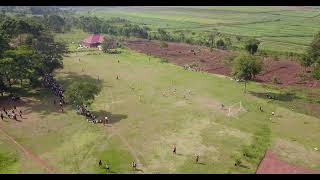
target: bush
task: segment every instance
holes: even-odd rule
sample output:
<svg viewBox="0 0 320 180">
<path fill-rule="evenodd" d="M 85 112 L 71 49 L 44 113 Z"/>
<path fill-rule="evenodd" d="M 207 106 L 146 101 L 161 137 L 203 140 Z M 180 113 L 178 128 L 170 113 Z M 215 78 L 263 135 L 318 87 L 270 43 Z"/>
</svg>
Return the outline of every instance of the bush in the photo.
<svg viewBox="0 0 320 180">
<path fill-rule="evenodd" d="M 168 44 L 162 41 L 160 43 L 160 48 L 167 48 L 168 46 Z"/>
<path fill-rule="evenodd" d="M 219 39 L 216 43 L 217 48 L 221 49 L 225 49 L 226 46 L 224 40 L 223 39 Z"/>
<path fill-rule="evenodd" d="M 232 64 L 232 63 L 236 57 L 237 56 L 233 55 L 231 56 L 227 56 L 224 60 L 226 65 L 227 65 L 231 66 Z"/>
<path fill-rule="evenodd" d="M 272 83 L 277 84 L 279 84 L 279 82 L 276 76 L 273 76 L 272 79 Z"/>
<path fill-rule="evenodd" d="M 255 54 L 257 52 L 259 44 L 261 44 L 259 43 L 261 42 L 256 39 L 250 39 L 246 41 L 245 44 L 245 49 L 251 54 Z"/>
<path fill-rule="evenodd" d="M 161 61 L 159 62 L 164 63 L 168 63 L 168 60 L 166 59 L 161 59 Z"/>
<path fill-rule="evenodd" d="M 316 68 L 318 69 L 314 69 L 311 73 L 312 78 L 319 80 L 320 80 L 320 68 Z"/>
</svg>

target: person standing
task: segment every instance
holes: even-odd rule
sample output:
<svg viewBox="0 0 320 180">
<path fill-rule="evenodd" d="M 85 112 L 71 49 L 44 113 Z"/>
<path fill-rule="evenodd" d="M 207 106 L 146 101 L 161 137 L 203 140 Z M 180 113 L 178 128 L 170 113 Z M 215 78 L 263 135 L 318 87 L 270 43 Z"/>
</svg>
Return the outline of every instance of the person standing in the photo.
<svg viewBox="0 0 320 180">
<path fill-rule="evenodd" d="M 137 165 L 133 160 L 132 165 L 133 171 L 135 171 L 137 167 Z"/>
<path fill-rule="evenodd" d="M 2 112 L 0 115 L 0 116 L 2 120 L 4 120 L 4 116 Z"/>
<path fill-rule="evenodd" d="M 108 124 L 108 118 L 109 117 L 105 116 L 104 121 L 104 125 L 107 124 Z"/>
<path fill-rule="evenodd" d="M 106 162 L 106 166 L 105 167 L 107 172 L 109 172 L 110 169 L 107 163 Z"/>
<path fill-rule="evenodd" d="M 196 155 L 196 163 L 200 162 L 199 161 L 199 155 Z"/>
<path fill-rule="evenodd" d="M 176 145 L 174 145 L 173 148 L 173 154 L 176 154 Z"/>
</svg>

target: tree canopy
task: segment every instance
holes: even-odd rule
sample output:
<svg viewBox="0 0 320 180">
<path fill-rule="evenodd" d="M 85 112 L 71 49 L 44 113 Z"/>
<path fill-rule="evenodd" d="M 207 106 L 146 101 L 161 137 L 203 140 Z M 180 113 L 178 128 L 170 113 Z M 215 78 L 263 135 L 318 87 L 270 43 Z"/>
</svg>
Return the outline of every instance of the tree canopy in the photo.
<svg viewBox="0 0 320 180">
<path fill-rule="evenodd" d="M 257 51 L 260 43 L 261 42 L 256 39 L 250 39 L 246 41 L 245 44 L 245 49 L 251 54 L 255 54 Z"/>
<path fill-rule="evenodd" d="M 68 86 L 65 93 L 67 101 L 75 105 L 81 105 L 79 106 L 86 105 L 90 105 L 93 101 L 96 95 L 101 91 L 101 87 L 94 83 L 84 82 L 74 82 L 69 86 Z"/>
<path fill-rule="evenodd" d="M 56 69 L 63 67 L 62 59 L 64 54 L 67 52 L 65 45 L 55 41 L 52 34 L 41 24 L 27 17 L 7 17 L 4 21 L 0 23 L 0 34 L 1 32 L 0 41 L 0 79 L 1 89 L 10 89 L 11 86 L 19 80 L 22 85 L 23 80 L 28 80 L 30 84 L 34 83 L 36 81 L 42 76 L 47 73 L 51 73 Z M 16 40 L 18 37 L 19 41 Z"/>
<path fill-rule="evenodd" d="M 310 44 L 306 52 L 300 60 L 300 64 L 305 67 L 305 69 L 312 66 L 313 67 L 312 74 L 311 72 L 312 77 L 316 79 L 320 79 L 320 32 L 318 32 L 314 37 L 313 41 Z"/>
<path fill-rule="evenodd" d="M 243 80 L 245 83 L 245 87 L 244 92 L 246 92 L 246 85 L 247 81 L 254 79 L 254 78 L 257 74 L 261 72 L 262 68 L 262 62 L 252 55 L 248 54 L 242 54 L 240 55 L 234 59 L 233 64 L 232 70 L 232 74 L 236 79 Z"/>
</svg>

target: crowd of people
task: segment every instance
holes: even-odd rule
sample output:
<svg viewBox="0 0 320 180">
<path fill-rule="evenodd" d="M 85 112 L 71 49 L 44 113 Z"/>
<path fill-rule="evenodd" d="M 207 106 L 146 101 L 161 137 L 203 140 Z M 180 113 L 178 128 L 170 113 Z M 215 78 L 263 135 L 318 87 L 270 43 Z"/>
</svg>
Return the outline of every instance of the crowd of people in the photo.
<svg viewBox="0 0 320 180">
<path fill-rule="evenodd" d="M 64 111 L 63 106 L 65 104 L 64 97 L 64 90 L 62 86 L 61 86 L 56 82 L 51 74 L 48 74 L 44 76 L 43 81 L 45 87 L 50 89 L 55 96 L 58 97 L 59 101 L 60 111 L 62 112 Z M 56 104 L 56 100 L 54 100 L 54 104 Z"/>
<path fill-rule="evenodd" d="M 4 120 L 5 116 L 6 115 L 9 119 L 13 119 L 17 121 L 18 121 L 18 117 L 19 115 L 22 120 L 22 110 L 18 110 L 15 104 L 16 101 L 20 99 L 20 98 L 15 96 L 11 96 L 11 101 L 9 101 L 9 104 L 12 104 L 13 109 L 7 109 L 4 105 L 1 109 L 0 112 L 0 116 L 1 120 Z"/>
<path fill-rule="evenodd" d="M 51 74 L 47 74 L 49 75 L 45 75 L 43 79 L 44 85 L 44 87 L 49 88 L 52 92 L 59 100 L 60 111 L 62 112 L 64 111 L 63 106 L 65 104 L 64 95 L 64 90 L 62 86 L 61 86 L 56 82 Z M 91 112 L 89 111 L 87 106 L 81 106 L 77 105 L 76 112 L 81 115 L 85 116 L 88 122 L 95 123 L 100 123 L 104 122 L 104 124 L 105 124 L 108 118 L 107 117 L 103 120 L 98 120 L 96 116 Z M 54 104 L 56 104 L 56 100 L 54 100 Z"/>
<path fill-rule="evenodd" d="M 102 120 L 98 120 L 96 116 L 91 112 L 87 109 L 87 106 L 81 106 L 77 105 L 76 113 L 77 111 L 77 113 L 86 117 L 87 121 L 95 124 L 98 123 L 102 123 Z"/>
</svg>

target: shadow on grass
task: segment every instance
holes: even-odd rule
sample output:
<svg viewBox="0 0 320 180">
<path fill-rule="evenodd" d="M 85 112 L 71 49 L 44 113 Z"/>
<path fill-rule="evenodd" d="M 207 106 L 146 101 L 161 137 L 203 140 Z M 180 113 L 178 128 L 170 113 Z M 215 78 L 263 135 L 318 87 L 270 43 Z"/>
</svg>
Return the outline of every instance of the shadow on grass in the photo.
<svg viewBox="0 0 320 180">
<path fill-rule="evenodd" d="M 250 94 L 259 98 L 267 99 L 271 100 L 275 100 L 285 102 L 289 102 L 294 100 L 301 99 L 295 95 L 296 94 L 290 92 L 282 93 L 274 93 L 268 92 L 264 93 L 258 92 L 249 91 Z"/>
<path fill-rule="evenodd" d="M 277 104 L 282 107 L 294 112 L 295 112 L 311 116 L 318 118 L 320 118 L 320 104 L 318 103 L 311 102 L 306 99 L 296 96 L 295 93 L 290 92 L 276 93 L 261 93 L 250 91 L 249 92 L 250 94 L 259 98 L 265 99 Z"/>
<path fill-rule="evenodd" d="M 103 111 L 105 110 L 102 110 L 98 111 L 93 111 L 93 115 L 94 113 L 98 118 L 99 119 L 103 119 L 101 120 L 105 119 L 103 118 L 107 116 L 109 119 L 109 124 L 113 124 L 118 122 L 122 120 L 122 119 L 126 119 L 128 116 L 124 114 L 112 114 L 111 112 Z"/>
<path fill-rule="evenodd" d="M 19 107 L 24 107 L 23 114 L 27 114 L 32 112 L 39 113 L 40 117 L 43 118 L 51 114 L 59 114 L 63 112 L 59 112 L 58 100 L 52 93 L 49 89 L 40 87 L 36 88 L 28 87 L 21 88 L 17 87 L 12 87 L 12 92 L 13 90 L 14 94 L 22 98 L 15 102 L 11 101 L 8 95 L 4 96 L 0 96 L 0 106 L 5 107 L 9 110 L 16 106 L 19 111 Z M 57 79 L 58 83 L 62 85 L 66 90 L 72 82 L 88 82 L 97 84 L 101 91 L 102 87 L 103 81 L 92 77 L 87 75 L 83 75 L 75 73 L 63 73 L 64 76 Z M 64 108 L 65 111 L 73 110 L 72 106 L 66 105 Z M 119 121 L 122 117 L 118 115 L 115 115 L 115 120 Z M 54 105 L 54 99 L 57 102 Z"/>
<path fill-rule="evenodd" d="M 245 165 L 240 164 L 238 167 L 248 169 L 250 169 L 250 167 Z"/>
<path fill-rule="evenodd" d="M 142 169 L 138 169 L 137 167 L 136 171 L 140 172 L 144 172 Z"/>
<path fill-rule="evenodd" d="M 62 76 L 64 77 L 59 77 L 57 78 L 57 82 L 63 86 L 65 90 L 66 89 L 67 89 L 69 85 L 70 85 L 74 82 L 92 83 L 96 84 L 101 90 L 103 84 L 103 80 L 99 79 L 97 78 L 99 77 L 93 77 L 88 75 L 80 74 L 72 72 L 61 72 L 60 74 L 64 75 Z"/>
<path fill-rule="evenodd" d="M 198 162 L 197 164 L 203 165 L 207 165 L 204 163 Z"/>
</svg>

